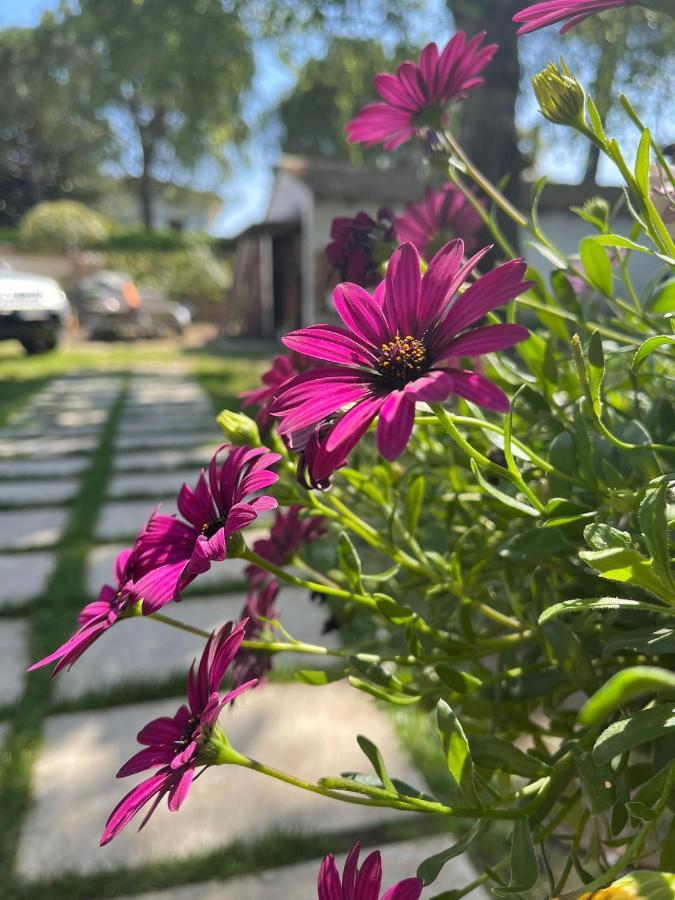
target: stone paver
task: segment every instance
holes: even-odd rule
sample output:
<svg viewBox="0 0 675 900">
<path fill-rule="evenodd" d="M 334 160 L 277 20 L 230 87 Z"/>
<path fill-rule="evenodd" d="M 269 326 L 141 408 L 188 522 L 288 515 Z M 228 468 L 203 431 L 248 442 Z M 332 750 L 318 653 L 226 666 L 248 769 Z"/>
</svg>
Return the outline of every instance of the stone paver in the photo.
<svg viewBox="0 0 675 900">
<path fill-rule="evenodd" d="M 11 506 L 25 506 L 48 503 L 52 504 L 63 503 L 71 499 L 78 491 L 78 482 L 73 480 L 51 480 L 31 480 L 12 482 L 0 482 L 0 505 Z"/>
<path fill-rule="evenodd" d="M 43 459 L 0 460 L 0 479 L 39 478 L 49 477 L 54 478 L 68 477 L 82 473 L 90 464 L 89 458 L 82 456 L 68 456 Z"/>
<path fill-rule="evenodd" d="M 141 496 L 159 499 L 176 497 L 183 483 L 187 482 L 191 483 L 195 481 L 198 475 L 198 467 L 170 472 L 151 473 L 151 472 L 120 475 L 113 476 L 108 489 L 108 496 L 114 498 L 135 497 Z M 0 484 L 0 497 L 2 496 Z"/>
<path fill-rule="evenodd" d="M 23 438 L 14 438 L 0 439 L 0 458 L 51 457 L 74 453 L 89 453 L 95 449 L 99 438 L 95 436 L 68 437 L 61 434 L 55 435 L 47 433 L 43 435 Z"/>
<path fill-rule="evenodd" d="M 57 680 L 56 694 L 59 699 L 73 699 L 92 691 L 115 687 L 125 682 L 157 681 L 176 674 L 187 673 L 192 660 L 201 653 L 204 642 L 202 638 L 141 617 L 136 617 L 119 623 L 78 661 L 76 666 Z M 338 643 L 335 632 L 322 636 L 322 627 L 328 614 L 325 608 L 311 602 L 306 591 L 284 587 L 278 599 L 280 622 L 293 637 L 306 643 L 317 643 L 333 649 Z M 208 599 L 186 598 L 180 604 L 168 604 L 161 612 L 174 619 L 209 632 L 230 620 L 239 621 L 246 598 L 245 594 L 237 593 Z M 326 657 L 283 652 L 274 658 L 274 668 L 281 669 L 303 666 L 312 667 L 326 663 Z M 278 641 L 285 641 L 284 636 L 276 631 Z"/>
<path fill-rule="evenodd" d="M 0 512 L 0 549 L 28 549 L 46 547 L 53 545 L 59 540 L 67 515 L 67 510 L 55 508 L 43 508 L 26 511 L 18 511 Z"/>
<path fill-rule="evenodd" d="M 126 897 L 119 900 L 316 900 L 317 894 L 316 884 L 320 860 L 268 870 L 262 874 L 236 878 L 226 882 L 211 882 Z M 381 847 L 383 870 L 382 891 L 401 880 L 415 876 L 417 867 L 423 860 L 448 848 L 456 840 L 451 836 L 443 836 L 398 842 Z M 476 878 L 477 873 L 465 856 L 447 863 L 439 878 L 421 894 L 422 900 L 428 900 L 439 893 L 468 885 Z M 469 895 L 470 900 L 488 900 L 490 895 L 482 889 L 477 889 Z M 341 872 L 347 854 L 339 854 L 336 859 Z M 360 861 L 365 859 L 371 849 L 363 848 Z"/>
<path fill-rule="evenodd" d="M 44 591 L 47 580 L 53 568 L 55 559 L 52 553 L 39 551 L 19 554 L 0 554 L 0 607 L 22 603 L 39 595 Z"/>
<path fill-rule="evenodd" d="M 124 415 L 120 421 L 119 430 L 121 434 L 130 435 L 141 433 L 145 430 L 155 432 L 171 432 L 189 429 L 194 430 L 201 428 L 213 430 L 216 426 L 215 418 L 211 408 L 192 410 L 178 410 L 172 407 L 159 409 L 151 412 L 141 410 L 135 415 Z"/>
<path fill-rule="evenodd" d="M 178 449 L 155 449 L 151 451 L 119 452 L 114 461 L 114 470 L 118 472 L 137 471 L 169 471 L 188 466 L 199 468 L 205 465 L 219 445 L 215 443 L 202 443 L 194 447 Z"/>
<path fill-rule="evenodd" d="M 193 448 L 196 443 L 206 441 L 210 437 L 208 429 L 178 429 L 170 433 L 145 433 L 121 435 L 116 438 L 114 447 L 118 450 L 146 449 L 152 455 L 156 449 L 187 447 Z M 211 427 L 211 437 L 215 432 L 215 427 Z"/>
<path fill-rule="evenodd" d="M 114 501 L 106 503 L 101 509 L 96 529 L 96 538 L 102 541 L 109 541 L 135 538 L 142 526 L 146 523 L 152 512 L 156 510 L 159 498 L 135 501 Z M 163 502 L 160 509 L 161 513 L 170 515 L 176 512 L 175 502 Z"/>
<path fill-rule="evenodd" d="M 0 705 L 7 705 L 15 703 L 22 694 L 26 668 L 29 663 L 26 649 L 27 633 L 26 623 L 20 619 L 2 619 L 0 623 Z"/>
<path fill-rule="evenodd" d="M 200 575 L 198 580 L 186 589 L 187 596 L 205 592 L 211 592 L 217 589 L 241 584 L 244 580 L 244 571 L 247 564 L 242 559 L 232 559 L 214 565 L 206 572 Z M 91 551 L 87 565 L 86 585 L 90 596 L 97 595 L 102 584 L 111 582 L 114 560 L 122 548 L 123 544 L 104 544 L 96 547 Z M 254 540 L 258 533 L 249 531 L 250 540 Z"/>
<path fill-rule="evenodd" d="M 126 706 L 103 712 L 88 712 L 50 717 L 45 724 L 44 743 L 32 773 L 34 806 L 23 830 L 17 861 L 17 874 L 28 879 L 46 878 L 64 871 L 88 872 L 121 866 L 129 867 L 166 859 L 182 859 L 219 848 L 237 839 L 249 840 L 280 827 L 293 833 L 363 829 L 392 816 L 391 811 L 375 812 L 356 805 L 328 800 L 245 770 L 226 767 L 208 772 L 195 782 L 181 811 L 172 815 L 163 803 L 143 832 L 132 826 L 101 851 L 97 841 L 108 815 L 120 798 L 140 779 L 115 780 L 114 772 L 138 747 L 134 736 L 147 721 L 162 715 L 173 715 L 183 698 L 172 701 Z M 356 734 L 367 734 L 380 748 L 392 773 L 415 785 L 421 781 L 399 748 L 391 722 L 366 696 L 341 682 L 318 689 L 298 684 L 274 685 L 246 692 L 221 719 L 233 746 L 255 758 L 305 779 L 369 768 L 356 742 Z"/>
</svg>

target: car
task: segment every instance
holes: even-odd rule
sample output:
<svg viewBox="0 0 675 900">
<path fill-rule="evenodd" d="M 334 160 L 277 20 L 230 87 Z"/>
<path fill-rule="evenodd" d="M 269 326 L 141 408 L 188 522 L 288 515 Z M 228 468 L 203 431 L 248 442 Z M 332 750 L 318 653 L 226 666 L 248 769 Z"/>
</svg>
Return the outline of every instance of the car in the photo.
<svg viewBox="0 0 675 900">
<path fill-rule="evenodd" d="M 71 307 L 65 293 L 54 279 L 15 270 L 5 262 L 0 267 L 0 340 L 17 339 L 29 354 L 51 351 L 57 347 L 63 332 L 71 316 Z"/>
<path fill-rule="evenodd" d="M 110 270 L 99 270 L 81 278 L 72 286 L 71 297 L 81 327 L 87 331 L 92 338 L 107 339 L 131 339 L 144 335 L 151 326 L 149 316 L 144 312 L 139 291 L 132 277 L 127 273 Z"/>
<path fill-rule="evenodd" d="M 182 304 L 168 299 L 164 292 L 154 289 L 145 289 L 141 290 L 142 306 L 150 321 L 150 330 L 146 337 L 161 337 L 174 335 L 178 336 L 183 335 L 187 327 L 191 324 L 192 316 L 189 308 Z"/>
</svg>

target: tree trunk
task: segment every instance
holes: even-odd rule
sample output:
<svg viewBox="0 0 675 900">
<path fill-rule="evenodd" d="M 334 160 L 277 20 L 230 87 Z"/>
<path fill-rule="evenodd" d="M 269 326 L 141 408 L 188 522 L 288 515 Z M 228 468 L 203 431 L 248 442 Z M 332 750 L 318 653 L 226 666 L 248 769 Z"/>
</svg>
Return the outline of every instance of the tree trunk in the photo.
<svg viewBox="0 0 675 900">
<path fill-rule="evenodd" d="M 139 183 L 139 195 L 142 218 L 145 230 L 150 231 L 154 226 L 154 211 L 153 207 L 151 169 L 153 157 L 153 146 L 143 141 L 142 147 L 143 161 L 143 167 L 141 177 Z"/>
<path fill-rule="evenodd" d="M 520 68 L 516 28 L 511 18 L 523 5 L 522 0 L 464 0 L 446 0 L 458 28 L 466 31 L 469 37 L 482 29 L 487 31 L 487 41 L 498 43 L 499 50 L 483 74 L 485 85 L 470 94 L 464 105 L 462 124 L 462 140 L 469 157 L 495 185 L 506 176 L 509 180 L 503 190 L 508 199 L 518 208 L 522 201 L 521 173 L 525 167 L 525 161 L 518 145 L 515 122 L 515 110 L 520 88 Z M 513 244 L 518 247 L 518 229 L 510 219 L 500 216 L 500 224 Z"/>
<path fill-rule="evenodd" d="M 612 41 L 605 40 L 602 44 L 602 49 L 595 80 L 591 94 L 602 120 L 605 121 L 612 105 L 613 97 L 613 88 L 620 56 L 620 49 L 616 40 Z M 594 185 L 597 180 L 597 171 L 600 158 L 600 150 L 594 144 L 590 144 L 583 179 L 585 185 Z"/>
</svg>

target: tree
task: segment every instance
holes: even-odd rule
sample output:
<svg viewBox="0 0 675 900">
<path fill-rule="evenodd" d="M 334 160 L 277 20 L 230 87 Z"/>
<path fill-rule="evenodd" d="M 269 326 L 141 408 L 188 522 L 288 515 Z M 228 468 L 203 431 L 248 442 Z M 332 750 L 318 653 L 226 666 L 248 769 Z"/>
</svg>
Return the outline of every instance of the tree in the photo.
<svg viewBox="0 0 675 900">
<path fill-rule="evenodd" d="M 345 137 L 344 126 L 370 98 L 376 99 L 372 85 L 373 77 L 381 71 L 389 71 L 410 54 L 398 48 L 393 59 L 387 56 L 381 44 L 374 39 L 336 38 L 329 44 L 327 53 L 322 59 L 310 59 L 301 70 L 292 93 L 280 104 L 279 114 L 286 133 L 282 142 L 284 150 L 312 157 L 344 158 L 356 163 L 374 157 L 380 152 L 376 149 L 365 152 L 359 145 L 350 144 Z"/>
<path fill-rule="evenodd" d="M 0 125 L 0 223 L 16 225 L 26 210 L 41 201 L 66 197 L 89 200 L 95 192 L 93 178 L 101 161 L 114 155 L 115 143 L 106 122 L 96 118 L 92 89 L 95 73 L 91 55 L 85 48 L 68 45 L 52 17 L 45 17 L 37 29 L 12 28 L 0 32 L 0 80 L 3 86 Z"/>
<path fill-rule="evenodd" d="M 67 5 L 62 24 L 80 45 L 94 47 L 98 69 L 98 95 L 101 106 L 129 126 L 131 155 L 128 168 L 140 173 L 138 184 L 140 206 L 145 227 L 151 229 L 153 221 L 152 179 L 160 165 L 191 167 L 209 158 L 226 165 L 228 148 L 244 139 L 248 131 L 241 116 L 242 96 L 252 80 L 254 65 L 251 43 L 236 13 L 226 10 L 221 0 L 200 0 L 199 4 L 177 0 L 81 0 L 76 8 Z"/>
</svg>

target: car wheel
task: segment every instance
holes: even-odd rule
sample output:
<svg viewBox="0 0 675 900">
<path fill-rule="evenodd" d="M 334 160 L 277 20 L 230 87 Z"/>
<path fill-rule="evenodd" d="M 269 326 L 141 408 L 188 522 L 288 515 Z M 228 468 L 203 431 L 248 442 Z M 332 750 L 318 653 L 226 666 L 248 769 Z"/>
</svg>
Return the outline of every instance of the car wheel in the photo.
<svg viewBox="0 0 675 900">
<path fill-rule="evenodd" d="M 53 351 L 58 345 L 58 337 L 55 335 L 38 338 L 27 338 L 20 340 L 27 354 L 31 355 Z"/>
</svg>

